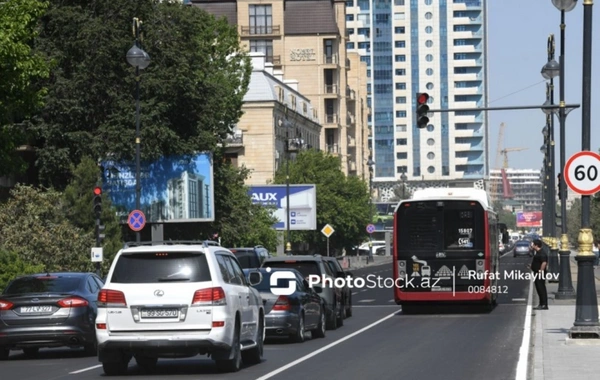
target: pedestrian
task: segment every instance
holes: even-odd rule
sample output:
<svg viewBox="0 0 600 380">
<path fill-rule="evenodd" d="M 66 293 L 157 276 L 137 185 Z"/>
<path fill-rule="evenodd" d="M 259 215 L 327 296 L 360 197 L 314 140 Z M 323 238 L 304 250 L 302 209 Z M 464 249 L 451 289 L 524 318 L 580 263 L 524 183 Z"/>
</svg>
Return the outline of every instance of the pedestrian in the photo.
<svg viewBox="0 0 600 380">
<path fill-rule="evenodd" d="M 540 239 L 535 239 L 532 243 L 534 254 L 531 264 L 528 266 L 532 271 L 534 275 L 534 283 L 539 300 L 539 305 L 534 309 L 539 310 L 548 310 L 548 301 L 545 279 L 548 260 L 548 249 L 545 247 Z"/>
</svg>

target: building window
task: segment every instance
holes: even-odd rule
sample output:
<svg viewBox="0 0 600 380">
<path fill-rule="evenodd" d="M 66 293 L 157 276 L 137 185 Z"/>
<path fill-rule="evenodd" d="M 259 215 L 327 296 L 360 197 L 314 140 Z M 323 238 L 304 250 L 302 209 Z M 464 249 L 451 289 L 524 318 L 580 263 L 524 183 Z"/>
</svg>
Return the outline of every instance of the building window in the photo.
<svg viewBox="0 0 600 380">
<path fill-rule="evenodd" d="M 429 90 L 432 90 L 434 88 L 434 84 L 430 82 L 426 84 L 426 88 Z"/>
<path fill-rule="evenodd" d="M 406 97 L 396 97 L 396 104 L 406 104 Z"/>
<path fill-rule="evenodd" d="M 431 40 L 427 40 L 425 43 L 426 47 L 431 48 L 433 45 L 433 41 Z"/>
<path fill-rule="evenodd" d="M 406 90 L 406 83 L 402 82 L 398 82 L 400 83 L 396 83 L 395 86 L 396 90 Z"/>
<path fill-rule="evenodd" d="M 406 69 L 396 69 L 395 71 L 395 75 L 400 76 L 405 76 L 406 74 Z"/>
<path fill-rule="evenodd" d="M 398 48 L 405 48 L 406 46 L 406 45 L 405 41 L 395 41 L 395 47 Z"/>
<path fill-rule="evenodd" d="M 404 55 L 395 55 L 395 62 L 406 62 L 406 56 Z"/>
<path fill-rule="evenodd" d="M 427 54 L 425 58 L 427 62 L 432 62 L 433 60 L 433 55 L 429 54 Z"/>
<path fill-rule="evenodd" d="M 397 124 L 396 127 L 396 132 L 407 132 L 407 125 L 405 124 Z"/>
<path fill-rule="evenodd" d="M 429 152 L 427 155 L 427 158 L 431 160 L 433 160 L 435 158 L 435 154 L 433 152 Z"/>
<path fill-rule="evenodd" d="M 425 15 L 425 19 L 429 20 L 432 19 L 433 16 L 431 12 L 427 12 Z"/>
<path fill-rule="evenodd" d="M 427 170 L 428 170 L 428 173 L 433 173 L 435 172 L 435 168 L 433 166 L 429 166 Z"/>
<path fill-rule="evenodd" d="M 352 14 L 348 14 L 350 15 L 346 15 L 346 21 L 354 21 L 354 15 Z"/>
<path fill-rule="evenodd" d="M 433 75 L 433 69 L 429 68 L 426 70 L 426 74 L 430 76 Z"/>
<path fill-rule="evenodd" d="M 431 138 L 427 140 L 427 145 L 432 146 L 435 144 L 435 140 Z"/>
<path fill-rule="evenodd" d="M 249 5 L 249 14 L 250 30 L 250 34 L 273 34 L 272 21 L 272 5 Z"/>
<path fill-rule="evenodd" d="M 425 0 L 424 3 L 425 1 L 425 5 L 431 5 L 432 4 L 432 0 Z"/>
<path fill-rule="evenodd" d="M 407 159 L 407 152 L 397 152 L 396 155 L 396 159 Z"/>
<path fill-rule="evenodd" d="M 273 62 L 273 40 L 250 40 L 250 52 L 260 52 L 265 54 L 267 62 Z"/>
<path fill-rule="evenodd" d="M 428 132 L 433 132 L 435 128 L 434 127 L 432 124 L 427 125 L 427 128 L 426 128 Z"/>
<path fill-rule="evenodd" d="M 354 49 L 355 47 L 355 43 L 353 42 L 347 42 L 346 44 L 346 48 L 349 49 Z"/>
<path fill-rule="evenodd" d="M 406 111 L 396 111 L 396 117 L 401 118 L 406 118 L 407 114 Z"/>
<path fill-rule="evenodd" d="M 395 27 L 395 34 L 405 34 L 405 27 Z"/>
<path fill-rule="evenodd" d="M 407 139 L 405 138 L 399 138 L 401 139 L 396 139 L 396 145 L 407 145 Z"/>
<path fill-rule="evenodd" d="M 394 14 L 394 20 L 405 20 L 405 13 L 403 12 L 399 12 Z M 403 31 L 402 33 L 404 33 Z"/>
<path fill-rule="evenodd" d="M 369 10 L 370 8 L 370 0 L 358 0 L 358 5 L 360 9 L 360 10 L 364 11 L 365 10 Z"/>
<path fill-rule="evenodd" d="M 431 34 L 433 32 L 433 28 L 431 26 L 427 26 L 425 29 L 425 31 L 427 34 Z"/>
<path fill-rule="evenodd" d="M 405 4 L 405 0 L 394 0 L 394 5 L 397 6 L 404 6 Z"/>
<path fill-rule="evenodd" d="M 463 53 L 455 53 L 454 55 L 454 59 L 457 60 L 463 60 L 468 59 L 467 54 Z"/>
</svg>

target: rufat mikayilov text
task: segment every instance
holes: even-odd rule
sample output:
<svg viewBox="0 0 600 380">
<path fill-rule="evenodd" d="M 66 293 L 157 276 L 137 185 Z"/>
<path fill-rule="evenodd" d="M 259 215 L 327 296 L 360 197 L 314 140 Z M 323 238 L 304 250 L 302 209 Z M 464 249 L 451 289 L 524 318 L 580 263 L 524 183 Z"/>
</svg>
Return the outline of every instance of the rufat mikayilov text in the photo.
<svg viewBox="0 0 600 380">
<path fill-rule="evenodd" d="M 506 270 L 502 273 L 498 272 L 492 272 L 488 271 L 478 272 L 473 270 L 469 270 L 468 275 L 468 279 L 475 280 L 483 280 L 487 279 L 492 280 L 534 280 L 538 279 L 553 280 L 558 280 L 558 273 L 552 273 L 534 272 L 518 270 Z"/>
</svg>

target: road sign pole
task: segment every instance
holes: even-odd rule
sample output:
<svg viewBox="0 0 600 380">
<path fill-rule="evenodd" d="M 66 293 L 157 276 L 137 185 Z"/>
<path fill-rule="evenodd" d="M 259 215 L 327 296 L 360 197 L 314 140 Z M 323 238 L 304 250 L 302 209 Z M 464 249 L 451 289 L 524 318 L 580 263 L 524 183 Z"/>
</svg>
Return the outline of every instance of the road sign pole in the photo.
<svg viewBox="0 0 600 380">
<path fill-rule="evenodd" d="M 327 237 L 327 254 L 328 258 L 330 256 L 329 243 L 329 237 Z"/>
</svg>

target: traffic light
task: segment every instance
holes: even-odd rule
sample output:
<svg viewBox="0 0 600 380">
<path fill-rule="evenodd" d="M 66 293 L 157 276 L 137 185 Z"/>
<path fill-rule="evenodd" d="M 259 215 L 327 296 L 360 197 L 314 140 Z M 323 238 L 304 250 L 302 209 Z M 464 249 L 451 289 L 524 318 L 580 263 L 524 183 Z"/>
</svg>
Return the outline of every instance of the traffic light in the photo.
<svg viewBox="0 0 600 380">
<path fill-rule="evenodd" d="M 102 191 L 101 187 L 97 186 L 96 186 L 93 191 L 94 195 L 93 204 L 93 209 L 96 219 L 100 219 L 100 218 L 102 211 Z"/>
<path fill-rule="evenodd" d="M 562 182 L 562 174 L 560 173 L 558 173 L 557 178 L 557 195 L 559 200 L 564 198 L 562 197 L 563 193 L 561 190 L 564 188 L 561 186 Z"/>
<path fill-rule="evenodd" d="M 427 103 L 429 99 L 429 95 L 426 93 L 417 93 L 416 99 L 417 101 L 417 106 L 416 110 L 417 114 L 417 124 L 418 128 L 425 128 L 429 123 L 429 119 L 426 114 L 429 112 L 429 107 Z"/>
<path fill-rule="evenodd" d="M 104 229 L 105 231 L 105 226 L 100 224 L 101 223 L 99 219 L 97 219 L 96 224 L 95 235 L 96 233 L 96 244 L 99 248 L 101 246 L 103 241 L 105 238 Z"/>
</svg>

